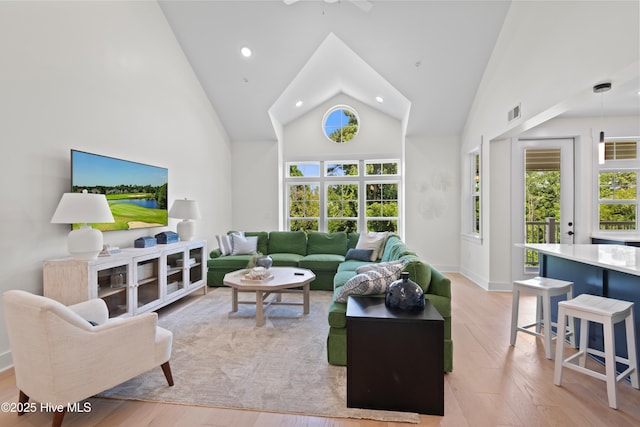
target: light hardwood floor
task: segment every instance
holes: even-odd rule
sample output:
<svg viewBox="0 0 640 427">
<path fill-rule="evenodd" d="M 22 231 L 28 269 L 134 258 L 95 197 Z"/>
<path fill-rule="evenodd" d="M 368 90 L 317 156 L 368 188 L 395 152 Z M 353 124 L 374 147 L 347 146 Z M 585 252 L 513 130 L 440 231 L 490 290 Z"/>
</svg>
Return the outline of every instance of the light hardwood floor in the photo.
<svg viewBox="0 0 640 427">
<path fill-rule="evenodd" d="M 618 385 L 618 411 L 608 408 L 605 383 L 573 371 L 565 370 L 562 388 L 553 385 L 553 361 L 545 359 L 541 340 L 525 334 L 519 334 L 515 348 L 509 345 L 511 294 L 486 292 L 459 274 L 448 273 L 452 280 L 453 310 L 454 371 L 445 376 L 445 417 L 421 415 L 421 426 L 617 426 L 640 426 L 640 391 L 633 389 L 627 381 Z M 66 414 L 63 426 L 243 426 L 391 427 L 408 426 L 411 424 L 378 422 L 369 420 L 333 419 L 261 412 L 91 398 L 91 412 Z M 19 417 L 14 413 L 1 412 L 0 426 L 50 426 L 52 416 L 47 413 L 32 413 Z M 12 371 L 0 374 L 0 402 L 16 402 L 18 395 Z M 521 301 L 521 318 L 534 315 L 534 298 L 528 297 Z M 407 363 L 420 363 L 407 354 Z M 311 384 L 308 392 L 314 393 Z"/>
</svg>

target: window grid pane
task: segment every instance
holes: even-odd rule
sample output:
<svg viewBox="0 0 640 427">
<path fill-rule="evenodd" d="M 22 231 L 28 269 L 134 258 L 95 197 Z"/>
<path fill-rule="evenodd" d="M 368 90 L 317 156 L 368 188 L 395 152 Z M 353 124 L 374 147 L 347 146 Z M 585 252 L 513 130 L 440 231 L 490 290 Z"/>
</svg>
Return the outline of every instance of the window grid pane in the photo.
<svg viewBox="0 0 640 427">
<path fill-rule="evenodd" d="M 599 196 L 600 200 L 636 200 L 637 197 L 636 192 L 637 176 L 636 172 L 600 172 L 599 177 Z"/>
</svg>

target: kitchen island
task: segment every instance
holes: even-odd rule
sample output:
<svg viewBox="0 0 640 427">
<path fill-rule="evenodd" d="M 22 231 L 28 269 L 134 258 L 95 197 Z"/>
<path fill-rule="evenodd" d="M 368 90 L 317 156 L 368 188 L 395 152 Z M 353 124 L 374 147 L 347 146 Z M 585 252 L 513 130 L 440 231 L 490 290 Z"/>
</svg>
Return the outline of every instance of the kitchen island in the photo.
<svg viewBox="0 0 640 427">
<path fill-rule="evenodd" d="M 538 252 L 539 256 L 539 272 L 540 276 L 570 281 L 574 282 L 574 296 L 585 293 L 634 302 L 634 309 L 636 342 L 640 344 L 640 248 L 631 246 L 606 244 L 519 244 L 518 246 Z M 589 345 L 599 350 L 603 350 L 603 339 L 602 326 L 598 324 L 590 324 Z M 627 357 L 624 323 L 615 326 L 616 353 L 623 357 Z M 552 318 L 555 323 L 557 317 L 557 303 L 553 303 L 552 308 Z M 639 359 L 640 361 L 640 346 L 637 346 Z"/>
</svg>

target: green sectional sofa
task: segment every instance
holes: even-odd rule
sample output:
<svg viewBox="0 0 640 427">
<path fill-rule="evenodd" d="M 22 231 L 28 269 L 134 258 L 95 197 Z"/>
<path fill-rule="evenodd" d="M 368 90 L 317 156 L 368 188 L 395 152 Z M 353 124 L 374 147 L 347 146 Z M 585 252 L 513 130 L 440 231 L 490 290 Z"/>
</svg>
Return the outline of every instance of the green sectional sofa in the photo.
<svg viewBox="0 0 640 427">
<path fill-rule="evenodd" d="M 374 263 L 367 261 L 345 260 L 345 255 L 350 248 L 355 248 L 360 234 L 339 232 L 334 233 L 290 231 L 274 231 L 270 232 L 245 232 L 245 236 L 258 236 L 257 251 L 272 256 L 274 266 L 295 266 L 312 270 L 317 277 L 311 284 L 311 289 L 334 291 L 334 297 L 338 289 L 356 274 L 356 269 L 360 266 Z M 404 260 L 406 264 L 403 270 L 410 272 L 410 279 L 417 283 L 425 293 L 425 298 L 431 302 L 444 318 L 444 372 L 452 372 L 451 305 L 450 279 L 420 259 L 412 250 L 408 249 L 399 236 L 391 234 L 387 239 L 379 262 Z M 327 340 L 327 353 L 329 364 L 346 365 L 346 304 L 333 301 L 328 309 L 329 332 Z M 208 286 L 222 286 L 224 274 L 246 267 L 253 255 L 240 255 L 220 256 L 220 249 L 211 250 L 208 266 L 207 280 Z"/>
<path fill-rule="evenodd" d="M 333 290 L 333 280 L 339 265 L 345 261 L 345 255 L 349 248 L 354 248 L 357 243 L 359 234 L 340 232 L 331 233 L 321 232 L 285 231 L 274 231 L 270 232 L 245 232 L 245 236 L 258 236 L 257 250 L 262 254 L 269 254 L 273 260 L 273 266 L 292 266 L 311 269 L 317 277 L 311 284 L 311 290 Z M 210 258 L 207 262 L 208 271 L 207 276 L 207 282 L 209 286 L 222 286 L 224 275 L 235 270 L 246 268 L 253 255 L 239 255 L 221 256 L 219 248 L 210 252 Z"/>
<path fill-rule="evenodd" d="M 451 310 L 451 294 L 450 290 L 451 284 L 450 280 L 441 273 L 421 260 L 415 253 L 407 247 L 397 235 L 390 235 L 386 241 L 384 250 L 380 262 L 385 262 L 397 260 L 404 260 L 406 264 L 404 271 L 409 272 L 410 279 L 417 283 L 423 290 L 426 298 L 431 302 L 444 318 L 444 372 L 452 372 Z M 328 363 L 336 365 L 346 365 L 346 312 L 347 304 L 333 301 L 329 309 L 328 319 L 330 328 L 327 343 Z M 334 293 L 352 277 L 356 275 L 356 270 L 359 266 L 372 263 L 360 261 L 349 260 L 340 265 L 334 277 Z M 379 297 L 383 298 L 385 294 L 380 294 Z"/>
</svg>

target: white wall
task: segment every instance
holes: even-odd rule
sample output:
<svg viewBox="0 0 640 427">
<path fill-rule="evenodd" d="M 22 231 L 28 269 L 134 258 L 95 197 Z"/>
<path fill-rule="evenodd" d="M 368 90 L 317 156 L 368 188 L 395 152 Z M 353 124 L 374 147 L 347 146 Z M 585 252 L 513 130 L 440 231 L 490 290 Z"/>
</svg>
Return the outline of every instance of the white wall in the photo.
<svg viewBox="0 0 640 427">
<path fill-rule="evenodd" d="M 231 230 L 257 231 L 269 231 L 278 230 L 278 191 L 279 187 L 278 166 L 278 145 L 276 141 L 234 141 L 232 145 L 232 168 L 231 181 L 233 196 L 232 210 L 233 214 Z"/>
<path fill-rule="evenodd" d="M 226 184 L 230 178 L 231 153 L 228 138 L 157 4 L 152 2 L 0 2 L 0 51 L 3 57 L 0 72 L 0 132 L 4 161 L 0 171 L 3 199 L 0 205 L 0 292 L 10 289 L 20 289 L 42 294 L 42 264 L 44 260 L 66 255 L 68 226 L 50 224 L 51 217 L 63 192 L 70 190 L 70 148 L 78 149 L 169 168 L 169 201 L 184 196 L 198 200 L 203 218 L 198 223 L 198 236 L 214 244 L 213 236 L 231 226 L 231 190 Z M 156 228 L 143 231 L 117 231 L 104 234 L 105 243 L 130 247 L 138 236 L 154 234 L 164 229 Z M 11 364 L 4 317 L 0 315 L 0 370 Z M 169 229 L 175 229 L 176 220 L 171 219 Z"/>
<path fill-rule="evenodd" d="M 406 219 L 406 233 L 405 240 L 409 248 L 415 250 L 420 257 L 440 271 L 459 271 L 460 203 L 459 193 L 461 172 L 459 159 L 460 141 L 458 136 L 443 136 L 441 137 L 412 137 L 406 139 L 405 168 L 406 180 L 405 197 Z"/>
<path fill-rule="evenodd" d="M 462 137 L 462 154 L 474 146 L 480 138 L 490 142 L 512 129 L 532 127 L 545 117 L 550 118 L 563 111 L 559 107 L 566 100 L 591 89 L 594 84 L 611 79 L 638 62 L 640 33 L 638 2 L 589 1 L 553 2 L 516 1 L 512 3 L 501 32 L 470 111 Z M 490 287 L 491 281 L 502 282 L 508 275 L 509 263 L 488 262 L 488 258 L 510 259 L 511 247 L 498 238 L 504 226 L 510 229 L 510 224 L 503 224 L 497 229 L 491 227 L 491 215 L 505 208 L 505 204 L 493 207 L 491 198 L 485 197 L 483 228 L 485 241 L 480 245 L 461 239 L 461 270 L 485 287 Z M 491 168 L 510 168 L 509 163 L 485 163 L 495 158 L 490 153 L 494 143 L 487 143 L 483 153 L 485 165 Z M 507 111 L 519 103 L 522 108 L 522 117 L 511 124 L 507 123 Z M 485 184 L 492 185 L 487 176 L 489 169 L 485 167 L 482 179 Z M 499 171 L 490 170 L 492 176 L 506 176 Z"/>
<path fill-rule="evenodd" d="M 292 122 L 284 126 L 283 139 L 283 158 L 285 162 L 314 159 L 319 160 L 344 160 L 381 157 L 400 158 L 402 150 L 402 135 L 401 122 L 346 95 L 339 94 Z M 351 106 L 357 113 L 360 119 L 360 126 L 358 134 L 349 143 L 338 144 L 328 140 L 322 130 L 322 119 L 327 110 L 336 105 L 346 105 Z"/>
</svg>

